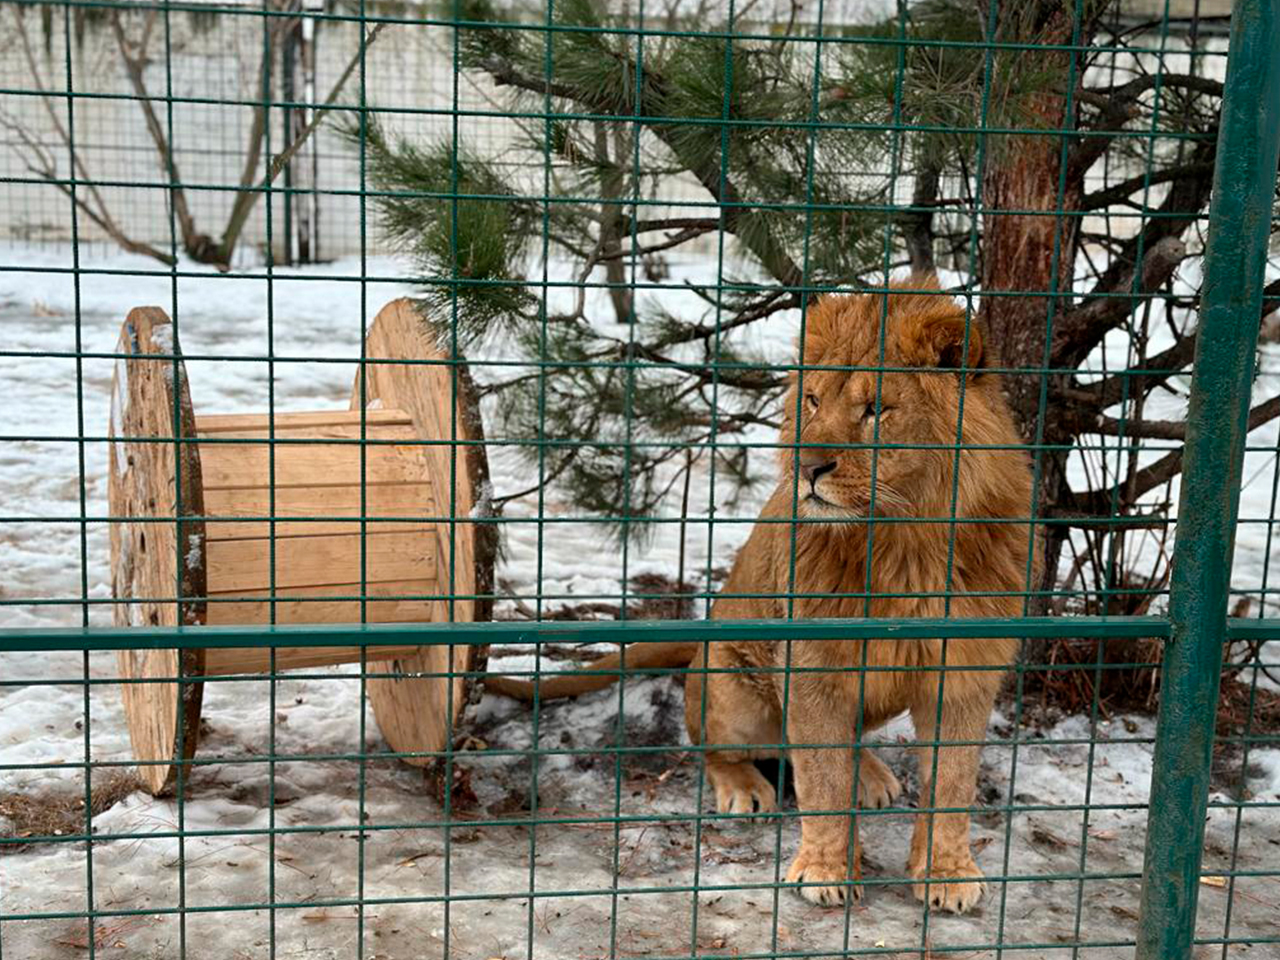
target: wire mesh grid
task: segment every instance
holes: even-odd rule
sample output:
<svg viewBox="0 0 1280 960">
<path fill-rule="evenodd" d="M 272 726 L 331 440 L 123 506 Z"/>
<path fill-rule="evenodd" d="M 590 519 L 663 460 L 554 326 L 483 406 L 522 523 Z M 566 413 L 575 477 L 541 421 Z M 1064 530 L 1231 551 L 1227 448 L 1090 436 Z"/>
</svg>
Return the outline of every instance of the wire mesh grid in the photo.
<svg viewBox="0 0 1280 960">
<path fill-rule="evenodd" d="M 1275 343 L 1276 10 L 1266 3 L 1160 5 L 942 0 L 895 5 L 714 3 L 379 4 L 6 4 L 3 314 L 10 330 L 0 527 L 0 957 L 976 957 L 1265 956 L 1280 950 L 1280 633 L 1271 566 L 1280 471 Z"/>
</svg>

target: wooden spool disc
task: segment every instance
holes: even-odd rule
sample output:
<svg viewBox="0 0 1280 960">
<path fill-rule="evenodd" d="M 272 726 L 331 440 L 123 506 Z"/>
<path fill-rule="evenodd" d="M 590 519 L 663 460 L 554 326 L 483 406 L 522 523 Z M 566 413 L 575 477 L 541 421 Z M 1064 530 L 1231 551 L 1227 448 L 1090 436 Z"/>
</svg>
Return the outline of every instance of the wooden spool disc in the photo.
<svg viewBox="0 0 1280 960">
<path fill-rule="evenodd" d="M 110 539 L 113 596 L 118 600 L 140 599 L 113 606 L 116 626 L 179 626 L 205 622 L 204 520 L 196 518 L 204 515 L 200 460 L 196 443 L 174 443 L 172 437 L 195 439 L 195 421 L 184 366 L 169 359 L 178 352 L 172 325 L 162 309 L 142 306 L 128 313 L 116 352 L 141 356 L 117 359 L 113 381 L 110 432 L 109 510 L 112 517 L 159 518 L 162 522 L 111 522 Z M 153 794 L 167 793 L 175 787 L 179 761 L 193 757 L 197 744 L 203 684 L 173 682 L 176 677 L 198 677 L 204 674 L 204 650 L 140 649 L 117 652 L 121 680 L 151 680 L 123 683 L 123 701 L 135 758 L 146 763 L 137 769 L 142 783 Z M 149 438 L 170 438 L 169 442 L 148 442 Z M 194 599 L 175 602 L 175 596 Z"/>
<path fill-rule="evenodd" d="M 430 445 L 424 447 L 440 516 L 455 517 L 455 523 L 437 523 L 438 552 L 437 577 L 442 594 L 466 598 L 433 603 L 433 621 L 482 622 L 491 619 L 496 532 L 492 524 L 468 522 L 489 515 L 489 480 L 478 401 L 465 364 L 450 362 L 450 351 L 439 346 L 430 324 L 410 299 L 398 299 L 381 309 L 366 337 L 366 358 L 402 361 L 437 360 L 446 363 L 366 363 L 364 390 L 358 373 L 350 406 L 402 410 L 410 415 L 421 439 L 475 441 L 462 446 Z M 367 681 L 368 694 L 382 732 L 392 749 L 401 753 L 444 750 L 466 704 L 481 691 L 474 678 L 430 676 Z M 369 673 L 381 672 L 437 674 L 484 671 L 488 649 L 474 646 L 424 645 L 411 657 L 367 664 Z M 407 763 L 429 767 L 432 757 L 405 757 Z"/>
</svg>

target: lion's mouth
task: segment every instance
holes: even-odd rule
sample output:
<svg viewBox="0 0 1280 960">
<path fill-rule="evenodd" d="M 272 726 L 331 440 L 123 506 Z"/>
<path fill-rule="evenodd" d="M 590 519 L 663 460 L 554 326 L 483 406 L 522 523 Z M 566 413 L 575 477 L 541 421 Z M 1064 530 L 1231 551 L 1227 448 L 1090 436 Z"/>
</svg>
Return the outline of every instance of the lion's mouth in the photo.
<svg viewBox="0 0 1280 960">
<path fill-rule="evenodd" d="M 815 492 L 811 492 L 805 496 L 803 503 L 804 511 L 811 519 L 820 520 L 851 520 L 860 518 L 861 512 L 857 507 L 834 502 Z"/>
</svg>

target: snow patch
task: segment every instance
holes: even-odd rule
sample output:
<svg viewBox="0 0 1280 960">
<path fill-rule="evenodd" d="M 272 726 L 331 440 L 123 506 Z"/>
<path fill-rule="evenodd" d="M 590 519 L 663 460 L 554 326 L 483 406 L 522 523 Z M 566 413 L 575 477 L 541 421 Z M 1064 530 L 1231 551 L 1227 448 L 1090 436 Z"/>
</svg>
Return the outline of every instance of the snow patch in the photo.
<svg viewBox="0 0 1280 960">
<path fill-rule="evenodd" d="M 172 356 L 174 352 L 174 339 L 172 322 L 154 325 L 151 330 L 151 340 L 160 353 Z"/>
<path fill-rule="evenodd" d="M 468 514 L 470 519 L 493 517 L 493 490 L 492 483 L 488 480 L 483 480 L 477 490 L 476 500 Z"/>
<path fill-rule="evenodd" d="M 126 362 L 122 357 L 115 361 L 110 409 L 110 429 L 112 437 L 124 437 L 123 413 L 125 398 L 128 394 L 128 372 Z M 127 446 L 119 440 L 115 440 L 112 445 L 115 472 L 118 479 L 122 478 L 128 470 Z"/>
</svg>

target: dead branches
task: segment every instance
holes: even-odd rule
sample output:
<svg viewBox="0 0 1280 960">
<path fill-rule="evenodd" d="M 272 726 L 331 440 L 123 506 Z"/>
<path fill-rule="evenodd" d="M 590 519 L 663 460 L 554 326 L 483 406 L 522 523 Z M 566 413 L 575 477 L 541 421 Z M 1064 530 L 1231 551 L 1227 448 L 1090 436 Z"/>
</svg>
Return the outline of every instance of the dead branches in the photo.
<svg viewBox="0 0 1280 960">
<path fill-rule="evenodd" d="M 242 172 L 220 240 L 199 229 L 190 207 L 168 128 L 157 113 L 156 104 L 167 100 L 152 93 L 145 79 L 161 10 L 130 11 L 111 10 L 108 20 L 115 50 L 154 149 L 164 191 L 178 229 L 182 251 L 193 260 L 227 270 L 251 213 L 297 152 L 304 146 L 336 103 L 365 54 L 387 24 L 380 21 L 362 37 L 355 53 L 306 127 L 261 171 L 272 99 L 270 62 L 285 35 L 299 23 L 298 16 L 272 17 L 261 61 L 253 74 L 260 78 L 252 108 L 253 114 L 243 152 Z M 59 173 L 56 155 L 38 134 L 12 114 L 0 112 L 0 124 L 14 135 L 16 150 L 30 173 L 62 192 L 78 210 L 123 250 L 144 255 L 172 267 L 177 261 L 176 255 L 129 235 L 119 222 L 99 188 L 58 109 L 59 97 L 45 85 L 21 8 L 11 6 L 18 42 L 53 134 L 70 159 L 71 177 Z M 142 17 L 135 34 L 128 29 L 130 17 Z"/>
</svg>

